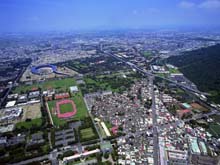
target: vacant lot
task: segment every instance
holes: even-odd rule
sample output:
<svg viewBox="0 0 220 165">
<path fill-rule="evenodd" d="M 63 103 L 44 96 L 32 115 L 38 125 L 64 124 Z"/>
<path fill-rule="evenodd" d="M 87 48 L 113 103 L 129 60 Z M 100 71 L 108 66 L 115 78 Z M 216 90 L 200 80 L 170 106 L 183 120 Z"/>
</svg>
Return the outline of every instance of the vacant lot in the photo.
<svg viewBox="0 0 220 165">
<path fill-rule="evenodd" d="M 202 112 L 206 112 L 210 111 L 206 108 L 197 103 L 192 103 L 191 105 L 193 109 L 196 109 Z"/>
<path fill-rule="evenodd" d="M 41 118 L 41 108 L 40 103 L 34 103 L 36 104 L 31 104 L 23 106 L 22 105 L 23 111 L 23 115 L 21 121 L 26 121 L 26 119 L 32 119 Z"/>
</svg>

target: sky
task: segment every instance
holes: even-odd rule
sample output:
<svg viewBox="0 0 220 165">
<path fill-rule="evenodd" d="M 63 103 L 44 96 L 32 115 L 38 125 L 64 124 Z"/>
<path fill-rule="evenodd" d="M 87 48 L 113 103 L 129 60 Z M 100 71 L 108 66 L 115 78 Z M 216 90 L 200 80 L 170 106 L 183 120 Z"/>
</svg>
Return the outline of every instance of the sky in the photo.
<svg viewBox="0 0 220 165">
<path fill-rule="evenodd" d="M 205 27 L 220 26 L 220 0 L 0 0 L 0 32 L 15 32 L 48 31 L 61 31 L 95 29 L 121 29 L 132 28 L 136 29 L 140 28 L 169 27 Z"/>
</svg>

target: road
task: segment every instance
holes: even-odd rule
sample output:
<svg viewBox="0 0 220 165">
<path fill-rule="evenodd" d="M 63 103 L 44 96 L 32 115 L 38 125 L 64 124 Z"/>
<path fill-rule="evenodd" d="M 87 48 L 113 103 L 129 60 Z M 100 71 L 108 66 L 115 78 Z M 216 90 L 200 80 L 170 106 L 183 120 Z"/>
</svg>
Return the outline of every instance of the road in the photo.
<svg viewBox="0 0 220 165">
<path fill-rule="evenodd" d="M 152 113 L 153 129 L 153 153 L 154 165 L 158 165 L 159 163 L 159 147 L 158 136 L 157 123 L 157 119 L 156 106 L 155 99 L 154 86 L 153 81 L 154 77 L 152 76 L 150 76 L 149 79 L 149 83 L 150 91 L 152 99 L 152 107 L 151 105 Z"/>
</svg>

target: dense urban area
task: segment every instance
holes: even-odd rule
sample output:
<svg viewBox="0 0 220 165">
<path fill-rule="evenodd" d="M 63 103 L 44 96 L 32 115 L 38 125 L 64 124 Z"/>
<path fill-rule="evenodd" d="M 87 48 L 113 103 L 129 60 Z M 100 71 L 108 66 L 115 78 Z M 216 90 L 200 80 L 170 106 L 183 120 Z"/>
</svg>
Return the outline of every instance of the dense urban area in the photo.
<svg viewBox="0 0 220 165">
<path fill-rule="evenodd" d="M 105 165 L 111 164 L 128 165 L 138 164 L 143 165 L 216 165 L 220 163 L 220 33 L 216 32 L 194 31 L 172 31 L 123 30 L 117 31 L 84 32 L 35 34 L 0 35 L 0 164 L 23 165 L 23 164 L 82 165 L 96 164 Z"/>
</svg>

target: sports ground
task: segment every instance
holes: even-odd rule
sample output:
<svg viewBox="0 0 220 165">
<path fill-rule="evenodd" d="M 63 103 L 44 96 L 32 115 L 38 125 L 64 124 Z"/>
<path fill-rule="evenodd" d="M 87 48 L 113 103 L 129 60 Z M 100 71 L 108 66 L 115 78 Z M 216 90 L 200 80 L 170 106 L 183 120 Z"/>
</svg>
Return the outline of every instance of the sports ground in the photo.
<svg viewBox="0 0 220 165">
<path fill-rule="evenodd" d="M 77 112 L 76 106 L 74 102 L 72 101 L 74 100 L 60 100 L 62 101 L 57 101 L 56 104 L 56 109 L 57 117 L 60 118 L 69 118 L 74 116 Z"/>
<path fill-rule="evenodd" d="M 74 94 L 68 99 L 69 101 L 64 104 L 59 104 L 59 111 L 58 113 L 57 110 L 57 103 L 58 103 L 62 100 L 53 100 L 48 102 L 49 110 L 51 114 L 53 122 L 55 126 L 60 126 L 64 125 L 67 121 L 74 120 L 80 120 L 86 118 L 84 117 L 88 117 L 88 114 L 84 100 L 82 95 L 81 92 L 79 92 Z M 73 101 L 74 105 L 73 105 L 71 101 Z M 60 114 L 62 116 L 59 116 Z M 74 109 L 75 106 L 75 111 Z M 58 114 L 59 112 L 59 115 Z"/>
</svg>

